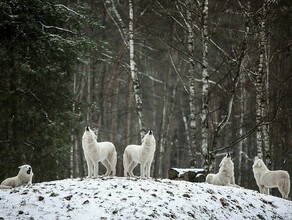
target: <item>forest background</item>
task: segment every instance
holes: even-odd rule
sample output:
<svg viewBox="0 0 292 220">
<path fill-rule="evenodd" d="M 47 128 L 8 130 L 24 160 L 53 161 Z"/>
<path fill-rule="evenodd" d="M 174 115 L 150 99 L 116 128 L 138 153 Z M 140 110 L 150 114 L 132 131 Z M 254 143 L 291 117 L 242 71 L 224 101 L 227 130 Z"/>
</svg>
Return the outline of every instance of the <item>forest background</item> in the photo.
<svg viewBox="0 0 292 220">
<path fill-rule="evenodd" d="M 257 155 L 263 158 L 270 169 L 283 169 L 292 174 L 292 77 L 291 73 L 292 63 L 291 49 L 292 45 L 292 2 L 287 0 L 271 1 L 225 0 L 219 1 L 197 0 L 152 0 L 146 1 L 100 0 L 68 1 L 40 0 L 5 0 L 0 2 L 0 165 L 0 179 L 16 175 L 18 165 L 26 163 L 32 165 L 36 182 L 73 177 L 86 177 L 86 168 L 81 141 L 85 126 L 89 125 L 95 130 L 99 141 L 110 141 L 115 144 L 118 154 L 117 176 L 123 176 L 122 155 L 127 144 L 139 144 L 146 130 L 153 129 L 156 140 L 156 151 L 151 173 L 154 178 L 165 178 L 170 167 L 184 168 L 195 167 L 217 172 L 219 163 L 226 152 L 231 153 L 235 166 L 236 183 L 247 188 L 257 189 L 252 172 L 253 158 Z"/>
</svg>

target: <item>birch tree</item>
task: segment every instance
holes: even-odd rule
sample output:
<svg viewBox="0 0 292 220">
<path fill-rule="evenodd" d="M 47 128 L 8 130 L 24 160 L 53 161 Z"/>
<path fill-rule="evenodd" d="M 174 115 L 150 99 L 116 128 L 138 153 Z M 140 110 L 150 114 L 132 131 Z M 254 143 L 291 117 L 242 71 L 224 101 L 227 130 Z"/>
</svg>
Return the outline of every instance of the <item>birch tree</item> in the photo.
<svg viewBox="0 0 292 220">
<path fill-rule="evenodd" d="M 202 31 L 201 29 L 202 37 L 202 110 L 201 114 L 202 130 L 202 145 L 203 163 L 203 167 L 205 170 L 209 170 L 208 153 L 208 142 L 209 134 L 208 123 L 209 95 L 209 78 L 208 65 L 209 67 L 208 58 L 208 43 L 209 39 L 208 30 L 208 8 L 209 10 L 208 0 L 203 0 L 201 7 L 202 11 Z"/>
<path fill-rule="evenodd" d="M 242 63 L 240 67 L 241 76 L 240 77 L 240 126 L 239 135 L 240 137 L 244 135 L 244 118 L 245 113 L 247 110 L 247 102 L 246 104 L 247 97 L 247 92 L 245 87 L 246 81 L 245 70 L 246 60 L 247 59 L 243 58 Z M 247 149 L 245 145 L 246 140 L 244 138 L 243 140 L 239 142 L 238 157 L 238 168 L 237 166 L 238 174 L 238 184 L 241 185 L 242 181 L 242 168 L 243 164 L 242 163 L 244 154 L 245 155 L 247 155 Z M 244 15 L 243 17 L 245 21 L 245 32 L 244 41 L 246 45 L 245 50 L 247 50 L 247 41 L 248 35 L 250 31 L 250 2 L 248 2 L 247 5 L 246 9 L 241 5 L 240 5 L 242 10 L 243 10 Z"/>
<path fill-rule="evenodd" d="M 191 157 L 191 161 L 190 166 L 192 167 L 196 167 L 196 154 L 197 150 L 196 141 L 196 105 L 195 98 L 196 100 L 195 78 L 196 76 L 195 71 L 194 50 L 194 39 L 193 26 L 192 13 L 191 15 L 192 8 L 192 4 L 190 0 L 187 0 L 187 4 L 186 15 L 187 18 L 185 24 L 186 22 L 188 37 L 187 35 L 188 43 L 188 50 L 189 74 L 189 92 L 190 114 L 190 133 L 190 141 Z"/>
<path fill-rule="evenodd" d="M 139 122 L 141 141 L 142 139 L 146 133 L 144 118 L 143 110 L 143 106 L 140 89 L 140 82 L 138 76 L 135 60 L 134 47 L 134 8 L 133 1 L 129 0 L 129 41 L 130 61 L 130 68 L 131 76 L 133 83 L 134 95 L 136 103 L 136 108 L 139 118 Z"/>
<path fill-rule="evenodd" d="M 223 118 L 214 129 L 213 139 L 211 144 L 210 157 L 209 155 L 210 161 L 210 170 L 214 171 L 215 164 L 215 160 L 214 160 L 217 144 L 221 133 L 227 124 L 230 119 L 232 112 L 236 93 L 239 82 L 244 79 L 243 73 L 246 54 L 247 48 L 247 41 L 249 33 L 249 19 L 247 14 L 246 16 L 245 29 L 243 39 L 239 47 L 238 56 L 235 61 L 231 62 L 235 64 L 236 68 L 235 69 L 235 75 L 233 79 L 232 88 L 230 95 L 227 112 Z M 242 145 L 240 148 L 240 152 L 242 152 Z M 242 94 L 243 97 L 246 94 Z M 241 155 L 239 155 L 239 158 L 241 158 Z M 241 161 L 238 163 L 241 164 Z"/>
<path fill-rule="evenodd" d="M 141 141 L 146 132 L 143 109 L 143 105 L 140 88 L 140 81 L 138 75 L 138 71 L 136 65 L 135 59 L 134 34 L 134 8 L 133 1 L 129 0 L 129 16 L 128 31 L 127 31 L 125 23 L 122 18 L 115 5 L 114 0 L 111 0 L 104 3 L 105 6 L 110 17 L 115 24 L 118 29 L 122 39 L 125 45 L 129 51 L 129 64 L 130 74 L 133 86 L 134 97 L 136 105 L 136 109 L 138 116 L 138 120 L 140 132 Z"/>
<path fill-rule="evenodd" d="M 257 154 L 260 158 L 264 158 L 265 155 L 266 163 L 269 167 L 271 160 L 270 162 L 269 135 L 268 123 L 266 124 L 264 123 L 265 117 L 267 114 L 267 98 L 265 88 L 267 78 L 266 76 L 266 72 L 264 67 L 265 63 L 265 49 L 267 44 L 266 37 L 266 18 L 267 2 L 264 0 L 263 4 L 261 8 L 261 12 L 259 30 L 259 58 L 258 69 L 256 77 L 256 118 L 257 128 L 256 132 Z"/>
<path fill-rule="evenodd" d="M 262 10 L 263 22 L 262 20 L 263 35 L 261 40 L 263 41 L 264 46 L 264 50 L 265 70 L 265 81 L 263 86 L 264 90 L 264 94 L 262 95 L 266 98 L 262 100 L 264 101 L 262 108 L 262 117 L 266 117 L 269 113 L 269 58 L 268 45 L 269 45 L 267 32 L 266 28 L 267 16 L 268 5 L 267 0 L 264 0 L 264 2 Z M 265 161 L 268 167 L 272 166 L 271 165 L 271 158 L 270 143 L 270 139 L 269 135 L 270 131 L 270 123 L 264 123 L 263 126 L 263 143 L 265 151 Z"/>
</svg>

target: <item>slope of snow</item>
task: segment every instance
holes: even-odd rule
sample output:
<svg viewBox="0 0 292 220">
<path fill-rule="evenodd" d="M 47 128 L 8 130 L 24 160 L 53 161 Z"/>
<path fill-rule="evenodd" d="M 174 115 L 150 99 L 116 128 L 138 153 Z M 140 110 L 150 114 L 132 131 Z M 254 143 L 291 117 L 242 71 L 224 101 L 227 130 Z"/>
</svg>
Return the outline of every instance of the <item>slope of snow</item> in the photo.
<svg viewBox="0 0 292 220">
<path fill-rule="evenodd" d="M 203 183 L 192 183 L 183 181 L 159 180 L 147 180 L 136 178 L 128 178 L 118 177 L 110 178 L 103 177 L 95 179 L 69 179 L 51 182 L 37 183 L 30 187 L 21 187 L 9 190 L 0 190 L 0 219 L 95 219 L 210 219 L 275 219 L 292 220 L 292 202 L 275 197 L 259 194 L 258 192 L 241 188 L 225 187 L 216 186 Z"/>
</svg>

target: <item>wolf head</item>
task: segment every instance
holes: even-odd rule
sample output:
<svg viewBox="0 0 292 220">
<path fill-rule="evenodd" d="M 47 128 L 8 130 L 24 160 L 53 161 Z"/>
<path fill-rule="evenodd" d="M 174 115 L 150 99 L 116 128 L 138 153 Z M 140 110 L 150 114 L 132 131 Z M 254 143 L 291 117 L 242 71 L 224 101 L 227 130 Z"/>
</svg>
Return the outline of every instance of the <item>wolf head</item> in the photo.
<svg viewBox="0 0 292 220">
<path fill-rule="evenodd" d="M 93 139 L 97 139 L 97 137 L 94 132 L 95 131 L 91 130 L 89 126 L 86 126 L 85 129 L 85 131 L 83 135 L 83 141 L 85 139 L 89 140 Z"/>
<path fill-rule="evenodd" d="M 19 174 L 24 175 L 31 175 L 32 173 L 32 167 L 30 165 L 24 164 L 26 165 L 19 166 L 19 170 L 20 168 L 19 173 Z"/>
<path fill-rule="evenodd" d="M 155 140 L 152 130 L 149 130 L 147 134 L 143 137 L 142 142 L 142 144 L 153 145 L 155 146 L 156 141 Z"/>
<path fill-rule="evenodd" d="M 232 160 L 231 161 L 231 157 L 229 153 L 226 154 L 226 155 L 222 160 L 219 165 L 219 167 L 226 165 L 233 166 L 234 166 L 234 164 Z"/>
<path fill-rule="evenodd" d="M 253 168 L 266 168 L 266 166 L 262 160 L 263 159 L 260 159 L 257 155 L 254 160 Z"/>
</svg>

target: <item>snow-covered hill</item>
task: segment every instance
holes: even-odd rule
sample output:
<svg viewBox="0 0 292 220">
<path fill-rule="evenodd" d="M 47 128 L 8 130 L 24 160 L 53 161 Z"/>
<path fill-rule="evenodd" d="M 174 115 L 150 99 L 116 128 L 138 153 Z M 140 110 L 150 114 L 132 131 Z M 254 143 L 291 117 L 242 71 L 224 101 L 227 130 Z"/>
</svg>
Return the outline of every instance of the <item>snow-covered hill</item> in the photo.
<svg viewBox="0 0 292 220">
<path fill-rule="evenodd" d="M 9 190 L 0 190 L 0 219 L 82 219 L 185 219 L 221 219 L 219 220 L 228 219 L 236 220 L 245 219 L 280 219 L 287 220 L 292 219 L 292 202 L 271 196 L 262 195 L 255 191 L 239 188 L 215 186 L 204 183 L 192 183 L 183 181 L 159 180 L 147 180 L 136 178 L 128 179 L 120 177 L 108 178 L 103 177 L 95 179 L 68 179 L 59 181 L 47 182 L 35 184 L 31 187 L 22 187 Z"/>
</svg>

